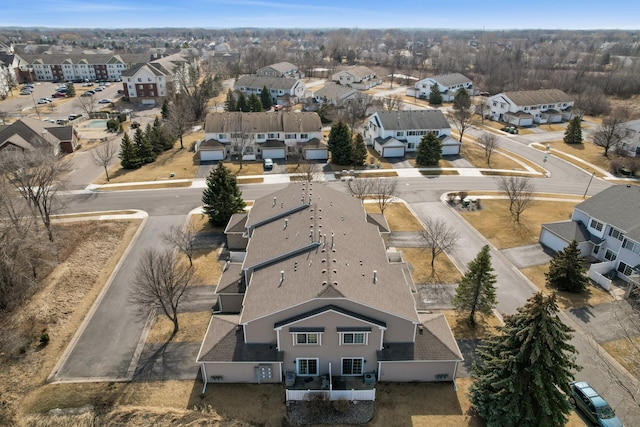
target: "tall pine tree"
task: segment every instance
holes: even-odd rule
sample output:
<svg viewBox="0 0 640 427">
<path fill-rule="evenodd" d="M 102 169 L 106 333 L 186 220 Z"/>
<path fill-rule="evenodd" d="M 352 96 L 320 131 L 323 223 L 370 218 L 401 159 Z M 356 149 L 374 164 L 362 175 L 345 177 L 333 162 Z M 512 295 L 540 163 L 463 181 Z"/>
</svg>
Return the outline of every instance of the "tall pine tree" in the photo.
<svg viewBox="0 0 640 427">
<path fill-rule="evenodd" d="M 416 164 L 420 166 L 437 166 L 442 156 L 442 144 L 440 139 L 433 133 L 428 133 L 422 137 L 421 141 L 418 146 L 416 153 Z"/>
<path fill-rule="evenodd" d="M 460 282 L 453 300 L 453 304 L 456 310 L 469 313 L 468 320 L 471 325 L 476 325 L 476 314 L 486 315 L 490 315 L 497 301 L 495 288 L 496 276 L 492 274 L 493 270 L 491 263 L 491 256 L 489 252 L 489 246 L 485 245 L 474 259 L 468 265 L 468 269 L 464 276 Z"/>
<path fill-rule="evenodd" d="M 571 393 L 569 384 L 573 379 L 573 372 L 581 368 L 575 363 L 576 348 L 569 344 L 572 330 L 559 319 L 555 294 L 546 297 L 543 293 L 537 293 L 514 315 L 505 317 L 505 326 L 500 328 L 500 334 L 489 339 L 477 349 L 478 362 L 473 367 L 475 381 L 469 389 L 471 402 L 488 427 L 497 426 L 513 426 L 526 427 L 533 426 L 556 427 L 564 426 L 572 407 L 566 397 Z"/>
<path fill-rule="evenodd" d="M 568 144 L 581 144 L 583 141 L 581 125 L 581 120 L 580 116 L 574 116 L 570 121 L 567 126 L 564 136 L 564 142 Z"/>
<path fill-rule="evenodd" d="M 240 212 L 245 208 L 245 204 L 242 198 L 242 194 L 237 184 L 235 176 L 224 166 L 223 162 L 219 162 L 218 167 L 211 171 L 206 181 L 206 187 L 202 195 L 203 209 L 204 213 L 208 215 L 210 223 L 215 226 L 226 225 L 229 220 L 234 213 Z"/>
<path fill-rule="evenodd" d="M 121 167 L 124 169 L 136 169 L 141 167 L 143 163 L 138 155 L 137 147 L 131 140 L 128 134 L 129 133 L 125 133 L 122 139 L 120 149 L 119 157 L 121 161 Z"/>
<path fill-rule="evenodd" d="M 260 97 L 264 111 L 268 111 L 272 108 L 273 104 L 273 100 L 269 90 L 265 85 L 262 90 L 260 94 Z"/>
<path fill-rule="evenodd" d="M 237 111 L 237 104 L 235 96 L 233 90 L 230 88 L 228 91 L 227 96 L 225 101 L 224 110 L 228 112 Z"/>
<path fill-rule="evenodd" d="M 134 144 L 136 145 L 137 153 L 138 157 L 143 164 L 151 163 L 154 162 L 157 156 L 153 149 L 153 147 L 148 138 L 145 132 L 144 133 L 140 127 L 136 129 L 134 136 Z"/>
<path fill-rule="evenodd" d="M 429 103 L 433 105 L 441 105 L 443 102 L 443 98 L 438 84 L 434 83 L 431 87 L 430 89 L 429 98 Z"/>
<path fill-rule="evenodd" d="M 580 252 L 577 247 L 577 243 L 574 239 L 563 251 L 557 253 L 552 259 L 550 263 L 549 270 L 545 275 L 548 286 L 554 289 L 576 293 L 584 291 L 588 284 L 588 279 L 584 272 L 584 268 L 580 259 Z"/>
<path fill-rule="evenodd" d="M 248 99 L 248 104 L 250 113 L 251 112 L 261 112 L 263 111 L 263 107 L 261 99 L 254 93 L 251 93 L 251 94 Z"/>
<path fill-rule="evenodd" d="M 249 112 L 249 104 L 246 96 L 243 92 L 239 92 L 238 95 L 236 102 L 236 111 Z"/>
<path fill-rule="evenodd" d="M 357 133 L 355 136 L 352 149 L 352 161 L 355 166 L 363 166 L 367 158 L 368 151 L 364 143 L 363 137 L 361 133 Z"/>
<path fill-rule="evenodd" d="M 348 125 L 341 121 L 332 126 L 330 132 L 328 140 L 328 148 L 332 156 L 332 162 L 338 165 L 347 165 L 351 163 L 352 147 L 352 139 L 350 130 Z"/>
</svg>

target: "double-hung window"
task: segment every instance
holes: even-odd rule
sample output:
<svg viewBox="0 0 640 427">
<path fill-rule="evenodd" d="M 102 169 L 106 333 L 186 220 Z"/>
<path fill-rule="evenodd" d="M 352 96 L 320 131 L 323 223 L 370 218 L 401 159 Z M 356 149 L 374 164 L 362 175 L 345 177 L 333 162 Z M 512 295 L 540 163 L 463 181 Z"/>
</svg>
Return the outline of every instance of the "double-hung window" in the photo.
<svg viewBox="0 0 640 427">
<path fill-rule="evenodd" d="M 291 327 L 289 332 L 293 335 L 293 346 L 304 345 L 321 345 L 322 335 L 324 331 L 324 327 Z"/>
<path fill-rule="evenodd" d="M 340 345 L 368 345 L 368 337 L 371 331 L 371 327 L 339 327 L 337 329 L 340 339 Z"/>
<path fill-rule="evenodd" d="M 595 229 L 598 231 L 602 231 L 603 227 L 603 223 L 600 222 L 594 219 L 592 219 L 590 223 L 590 227 Z"/>
</svg>

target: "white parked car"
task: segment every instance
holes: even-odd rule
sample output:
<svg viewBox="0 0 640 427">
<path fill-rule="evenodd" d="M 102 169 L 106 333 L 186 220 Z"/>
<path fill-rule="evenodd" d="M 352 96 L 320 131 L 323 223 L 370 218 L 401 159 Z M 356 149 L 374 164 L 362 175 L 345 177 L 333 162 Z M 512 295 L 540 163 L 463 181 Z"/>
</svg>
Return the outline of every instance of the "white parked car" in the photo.
<svg viewBox="0 0 640 427">
<path fill-rule="evenodd" d="M 48 98 L 41 98 L 36 102 L 39 104 L 47 104 L 52 102 L 52 99 Z"/>
<path fill-rule="evenodd" d="M 112 102 L 111 99 L 102 99 L 97 102 L 100 104 L 107 104 Z"/>
</svg>

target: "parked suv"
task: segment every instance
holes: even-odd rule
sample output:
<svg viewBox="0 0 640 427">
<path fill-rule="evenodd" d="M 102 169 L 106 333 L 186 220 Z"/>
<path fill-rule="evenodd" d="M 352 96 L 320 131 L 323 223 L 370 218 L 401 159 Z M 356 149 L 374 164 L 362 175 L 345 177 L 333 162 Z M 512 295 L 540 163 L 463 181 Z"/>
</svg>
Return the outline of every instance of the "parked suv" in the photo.
<svg viewBox="0 0 640 427">
<path fill-rule="evenodd" d="M 569 397 L 569 401 L 583 412 L 589 420 L 601 427 L 623 427 L 623 425 L 616 415 L 614 411 L 602 397 L 586 382 L 572 382 L 570 386 L 573 394 Z"/>
<path fill-rule="evenodd" d="M 272 170 L 273 168 L 273 161 L 274 160 L 266 158 L 268 159 L 264 159 L 264 170 Z"/>
</svg>

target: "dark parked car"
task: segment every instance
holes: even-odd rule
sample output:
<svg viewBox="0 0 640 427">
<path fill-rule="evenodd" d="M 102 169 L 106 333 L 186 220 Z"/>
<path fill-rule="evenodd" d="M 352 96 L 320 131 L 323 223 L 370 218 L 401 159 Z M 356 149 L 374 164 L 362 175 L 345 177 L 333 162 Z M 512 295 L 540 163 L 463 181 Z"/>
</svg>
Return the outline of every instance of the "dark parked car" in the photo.
<svg viewBox="0 0 640 427">
<path fill-rule="evenodd" d="M 130 128 L 132 129 L 136 129 L 140 127 L 140 124 L 137 122 L 135 121 L 131 123 Z"/>
<path fill-rule="evenodd" d="M 623 427 L 623 425 L 616 415 L 614 411 L 602 397 L 586 382 L 572 382 L 570 386 L 573 394 L 569 397 L 569 401 L 583 412 L 589 420 L 601 427 Z"/>
</svg>

